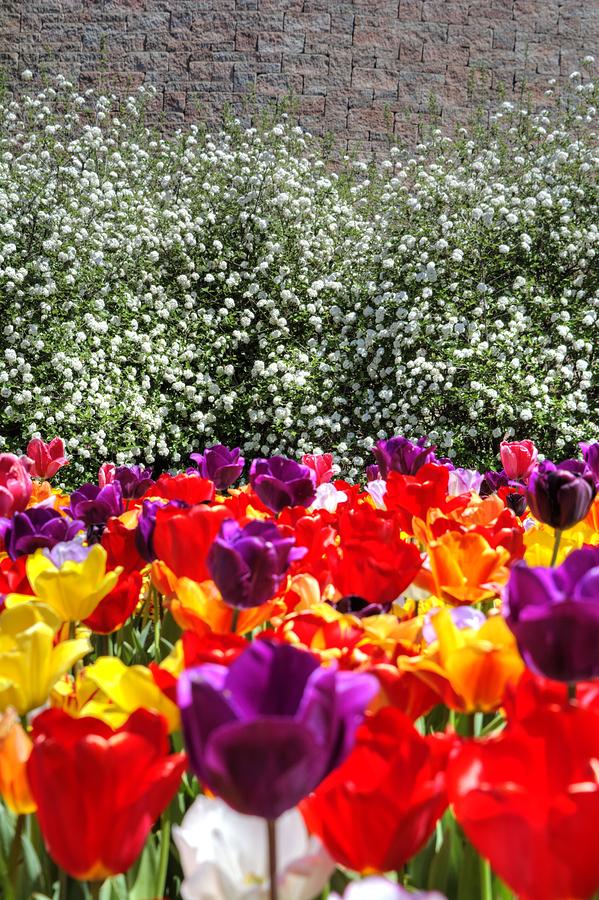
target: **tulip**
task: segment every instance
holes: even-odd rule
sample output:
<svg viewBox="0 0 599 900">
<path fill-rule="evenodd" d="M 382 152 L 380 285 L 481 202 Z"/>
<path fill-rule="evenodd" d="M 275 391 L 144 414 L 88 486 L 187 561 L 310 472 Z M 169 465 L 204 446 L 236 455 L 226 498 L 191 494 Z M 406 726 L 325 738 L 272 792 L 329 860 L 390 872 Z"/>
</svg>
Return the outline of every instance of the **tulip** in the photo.
<svg viewBox="0 0 599 900">
<path fill-rule="evenodd" d="M 377 683 L 373 676 L 337 671 L 334 665 L 324 670 L 312 654 L 287 645 L 260 640 L 254 642 L 228 667 L 208 664 L 183 672 L 178 681 L 177 696 L 191 768 L 203 784 L 239 812 L 272 820 L 294 806 L 346 757 L 353 745 L 355 731 L 369 702 L 377 692 Z"/>
<path fill-rule="evenodd" d="M 103 527 L 111 516 L 119 516 L 123 511 L 123 497 L 121 487 L 118 482 L 114 482 L 102 488 L 88 483 L 83 485 L 71 494 L 70 511 L 72 516 L 84 521 L 88 528 Z"/>
<path fill-rule="evenodd" d="M 112 591 L 118 580 L 121 570 L 106 572 L 106 551 L 98 544 L 88 549 L 75 542 L 57 544 L 52 550 L 38 550 L 26 560 L 27 577 L 36 598 L 54 610 L 64 623 L 80 621 L 89 616 L 104 597 Z M 30 596 L 13 594 L 7 597 L 7 606 L 32 600 Z"/>
<path fill-rule="evenodd" d="M 73 719 L 62 710 L 50 709 L 36 716 L 33 722 L 33 748 L 26 766 L 32 794 L 37 806 L 37 817 L 48 852 L 60 867 L 79 880 L 100 881 L 128 870 L 138 857 L 155 821 L 176 793 L 186 764 L 185 755 L 181 753 L 170 755 L 165 722 L 161 717 L 146 710 L 135 711 L 121 728 L 114 729 L 94 718 Z"/>
<path fill-rule="evenodd" d="M 449 472 L 448 491 L 448 496 L 457 496 L 464 493 L 473 492 L 478 493 L 482 484 L 483 476 L 476 470 L 460 468 L 455 468 Z"/>
<path fill-rule="evenodd" d="M 318 836 L 335 861 L 358 872 L 399 870 L 427 841 L 448 804 L 445 782 L 445 767 L 452 742 L 440 736 L 421 736 L 407 717 L 397 710 L 387 707 L 365 721 L 358 731 L 355 748 L 345 762 L 324 781 L 316 791 L 303 802 L 301 808 L 310 831 Z"/>
<path fill-rule="evenodd" d="M 572 551 L 562 564 L 555 568 L 530 567 L 523 563 L 513 566 L 505 594 L 505 609 L 506 621 L 516 638 L 519 649 L 527 665 L 535 672 L 555 680 L 571 682 L 599 677 L 599 655 L 596 650 L 599 643 L 599 547 L 588 548 Z"/>
<path fill-rule="evenodd" d="M 488 712 L 498 709 L 509 686 L 516 683 L 524 671 L 524 663 L 518 652 L 515 640 L 502 617 L 496 615 L 480 622 L 478 611 L 460 608 L 453 610 L 445 608 L 432 613 L 423 630 L 424 640 L 436 637 L 420 656 L 400 656 L 397 661 L 400 671 L 412 673 L 438 694 L 440 700 L 452 708 L 469 712 L 480 711 Z"/>
<path fill-rule="evenodd" d="M 380 877 L 371 877 L 358 881 L 352 882 L 347 886 L 342 898 L 336 893 L 329 894 L 329 900 L 447 900 L 439 892 L 408 891 L 399 884 Z"/>
<path fill-rule="evenodd" d="M 12 705 L 20 716 L 43 705 L 57 681 L 80 659 L 92 650 L 87 638 L 55 642 L 55 637 L 61 623 L 52 610 L 42 605 L 29 602 L 4 610 L 0 615 L 0 712 Z"/>
<path fill-rule="evenodd" d="M 582 452 L 584 462 L 591 471 L 596 483 L 599 483 L 599 442 L 588 443 L 586 442 L 581 442 L 579 446 Z"/>
<path fill-rule="evenodd" d="M 210 507 L 203 505 L 197 505 L 190 508 L 179 508 L 172 504 L 155 510 L 156 522 L 151 540 L 156 557 L 164 562 L 175 576 L 201 582 L 210 578 L 207 560 L 208 553 L 224 519 L 230 518 L 230 512 L 223 506 Z M 190 477 L 191 481 L 200 480 Z"/>
<path fill-rule="evenodd" d="M 188 811 L 181 824 L 173 828 L 173 838 L 178 850 L 184 875 L 180 894 L 184 900 L 267 900 L 270 896 L 267 833 L 262 819 L 238 814 L 219 799 L 199 795 Z M 301 815 L 296 808 L 283 814 L 276 824 L 277 858 L 277 893 L 279 900 L 311 900 L 321 892 L 334 868 L 334 863 L 316 838 L 309 835 Z"/>
<path fill-rule="evenodd" d="M 0 795 L 10 810 L 18 815 L 27 814 L 35 811 L 36 806 L 30 792 L 26 771 L 26 763 L 31 751 L 31 741 L 19 722 L 17 714 L 13 708 L 9 707 L 0 717 Z"/>
<path fill-rule="evenodd" d="M 521 900 L 567 900 L 589 898 L 599 889 L 599 858 L 595 838 L 599 827 L 599 784 L 597 761 L 599 757 L 599 717 L 596 712 L 571 705 L 567 707 L 540 707 L 523 721 L 512 723 L 499 736 L 465 743 L 449 765 L 447 774 L 449 794 L 456 818 L 479 853 L 489 861 L 493 870 Z"/>
<path fill-rule="evenodd" d="M 376 459 L 382 478 L 386 479 L 390 471 L 394 471 L 404 475 L 414 476 L 425 463 L 435 463 L 435 447 L 426 445 L 427 438 L 422 437 L 415 443 L 402 436 L 396 436 L 386 440 L 379 440 L 372 451 Z"/>
<path fill-rule="evenodd" d="M 225 520 L 210 549 L 207 560 L 210 573 L 225 602 L 234 607 L 245 608 L 261 605 L 275 594 L 290 564 L 306 554 L 306 549 L 294 547 L 294 538 L 284 536 L 273 521 L 252 520 L 243 528 L 234 520 Z"/>
<path fill-rule="evenodd" d="M 110 462 L 106 462 L 100 466 L 98 474 L 98 484 L 100 488 L 113 483 L 115 479 L 116 465 Z"/>
<path fill-rule="evenodd" d="M 538 451 L 533 442 L 529 440 L 525 440 L 520 442 L 514 442 L 502 441 L 500 445 L 500 454 L 501 460 L 505 473 L 509 479 L 526 482 L 535 467 L 538 455 Z"/>
<path fill-rule="evenodd" d="M 61 685 L 52 697 L 53 705 L 63 706 L 77 717 L 86 716 L 97 718 L 114 728 L 122 726 L 133 712 L 144 707 L 164 717 L 169 733 L 180 729 L 179 708 L 162 691 L 157 684 L 150 669 L 141 665 L 126 666 L 119 658 L 105 656 L 80 671 L 74 685 Z"/>
<path fill-rule="evenodd" d="M 316 491 L 316 497 L 312 506 L 312 510 L 323 509 L 331 513 L 335 513 L 339 505 L 348 501 L 348 494 L 343 491 L 337 489 L 336 485 L 329 483 L 324 483 L 317 486 Z"/>
<path fill-rule="evenodd" d="M 127 575 L 123 573 L 115 586 L 99 603 L 91 614 L 83 621 L 95 634 L 110 634 L 120 629 L 133 613 L 139 603 L 142 587 L 142 575 L 134 570 Z"/>
<path fill-rule="evenodd" d="M 469 495 L 448 496 L 450 470 L 441 464 L 426 463 L 419 468 L 416 476 L 405 476 L 391 470 L 387 479 L 387 491 L 385 495 L 385 503 L 388 510 L 394 511 L 399 515 L 402 529 L 409 534 L 413 534 L 412 519 L 416 518 L 426 521 L 429 510 L 437 509 L 446 514 L 468 506 Z"/>
<path fill-rule="evenodd" d="M 446 602 L 452 604 L 474 603 L 493 598 L 507 581 L 509 574 L 507 567 L 510 557 L 509 551 L 500 546 L 493 548 L 484 536 L 475 532 L 447 531 L 436 540 L 429 543 L 429 559 L 435 595 Z"/>
<path fill-rule="evenodd" d="M 293 460 L 280 456 L 274 456 L 268 459 L 255 459 L 252 463 L 250 471 L 250 482 L 253 489 L 259 498 L 268 508 L 277 513 L 286 507 L 301 506 L 309 507 L 315 499 L 315 485 L 311 469 Z"/>
<path fill-rule="evenodd" d="M 530 476 L 527 493 L 527 501 L 533 515 L 540 521 L 560 531 L 571 528 L 586 517 L 597 492 L 594 478 L 586 463 L 575 460 L 566 460 L 557 466 L 548 460 L 540 464 Z"/>
<path fill-rule="evenodd" d="M 173 475 L 163 473 L 145 495 L 149 499 L 161 499 L 169 501 L 177 501 L 183 506 L 192 506 L 214 500 L 215 488 L 213 481 L 201 477 L 197 474 L 191 475 L 184 473 Z"/>
<path fill-rule="evenodd" d="M 199 473 L 202 478 L 211 480 L 218 491 L 225 491 L 240 477 L 246 461 L 240 454 L 240 448 L 231 449 L 219 444 L 205 449 L 204 453 L 192 453 L 189 458 L 196 463 Z"/>
<path fill-rule="evenodd" d="M 301 461 L 303 465 L 308 467 L 314 474 L 314 479 L 316 487 L 330 482 L 333 476 L 338 469 L 334 464 L 334 459 L 332 453 L 325 453 L 323 454 L 307 454 L 303 455 Z"/>
<path fill-rule="evenodd" d="M 156 523 L 156 514 L 158 510 L 170 504 L 161 499 L 155 500 L 143 499 L 142 504 L 141 511 L 137 520 L 137 526 L 135 536 L 135 542 L 137 550 L 140 555 L 145 562 L 153 562 L 156 558 L 153 542 L 154 531 Z M 179 506 L 176 500 L 171 504 Z"/>
<path fill-rule="evenodd" d="M 12 454 L 4 453 L 0 455 L 0 516 L 9 516 L 26 508 L 32 493 L 32 484 L 28 469 L 22 460 Z"/>
<path fill-rule="evenodd" d="M 152 476 L 152 470 L 138 465 L 131 466 L 120 466 L 115 468 L 113 483 L 117 483 L 120 485 L 122 496 L 126 500 L 137 499 L 141 498 L 154 483 Z"/>
<path fill-rule="evenodd" d="M 3 537 L 6 551 L 13 561 L 20 556 L 30 555 L 38 548 L 52 548 L 58 543 L 72 540 L 85 526 L 83 521 L 76 519 L 68 519 L 55 509 L 44 507 L 33 507 L 21 512 L 16 512 L 4 530 Z"/>
<path fill-rule="evenodd" d="M 49 480 L 56 474 L 58 470 L 68 464 L 65 454 L 64 442 L 61 438 L 57 437 L 47 443 L 43 442 L 40 438 L 33 438 L 28 444 L 26 454 L 33 464 L 30 470 L 30 474 L 37 478 Z"/>
</svg>

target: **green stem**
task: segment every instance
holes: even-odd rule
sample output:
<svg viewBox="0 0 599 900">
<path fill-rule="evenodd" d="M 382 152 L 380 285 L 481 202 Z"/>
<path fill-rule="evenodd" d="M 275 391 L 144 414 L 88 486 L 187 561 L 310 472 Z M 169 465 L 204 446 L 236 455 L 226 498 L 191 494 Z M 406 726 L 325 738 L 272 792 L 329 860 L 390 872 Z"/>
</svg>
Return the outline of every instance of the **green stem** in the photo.
<svg viewBox="0 0 599 900">
<path fill-rule="evenodd" d="M 231 627 L 231 631 L 234 635 L 236 632 L 240 613 L 240 609 L 238 607 L 234 607 L 233 612 Z"/>
<path fill-rule="evenodd" d="M 492 872 L 489 862 L 481 856 L 479 856 L 479 867 L 481 891 L 481 900 L 493 900 Z"/>
<path fill-rule="evenodd" d="M 152 594 L 154 625 L 154 652 L 155 660 L 158 664 L 161 660 L 160 651 L 161 627 L 159 593 L 155 589 Z"/>
<path fill-rule="evenodd" d="M 164 896 L 170 851 L 170 846 L 171 824 L 168 809 L 163 812 L 161 822 L 161 837 L 159 861 L 158 872 L 156 886 L 156 897 L 161 898 Z"/>
<path fill-rule="evenodd" d="M 14 885 L 19 865 L 22 847 L 22 837 L 26 819 L 25 815 L 18 815 L 16 822 L 8 863 L 8 880 Z"/>
<path fill-rule="evenodd" d="M 562 529 L 555 529 L 555 534 L 553 551 L 550 566 L 553 567 L 556 563 L 560 545 L 562 534 Z"/>
<path fill-rule="evenodd" d="M 66 871 L 61 868 L 59 871 L 59 900 L 68 900 L 68 875 Z"/>
<path fill-rule="evenodd" d="M 276 827 L 276 820 L 267 820 L 268 842 L 269 872 L 270 900 L 278 900 L 277 869 Z"/>
<path fill-rule="evenodd" d="M 99 900 L 100 896 L 101 889 L 104 882 L 98 881 L 88 882 L 91 900 Z"/>
</svg>

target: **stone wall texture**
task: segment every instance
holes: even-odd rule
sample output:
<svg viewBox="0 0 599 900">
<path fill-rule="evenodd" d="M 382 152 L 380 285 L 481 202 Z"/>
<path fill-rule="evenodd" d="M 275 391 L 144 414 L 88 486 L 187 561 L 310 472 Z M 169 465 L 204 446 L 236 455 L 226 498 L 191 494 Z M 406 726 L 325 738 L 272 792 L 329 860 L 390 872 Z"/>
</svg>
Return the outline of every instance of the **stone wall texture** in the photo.
<svg viewBox="0 0 599 900">
<path fill-rule="evenodd" d="M 599 0 L 0 0 L 0 67 L 10 90 L 32 89 L 19 78 L 22 70 L 30 69 L 37 78 L 61 73 L 84 88 L 95 87 L 109 92 L 129 93 L 142 83 L 155 85 L 157 93 L 152 113 L 169 127 L 190 120 L 217 121 L 225 105 L 247 117 L 249 108 L 292 95 L 294 112 L 303 126 L 315 132 L 332 132 L 340 146 L 362 151 L 385 146 L 390 131 L 407 143 L 415 142 L 422 123 L 432 120 L 451 126 L 466 121 L 474 108 L 524 88 L 539 99 L 550 78 L 564 78 L 599 47 Z"/>
</svg>

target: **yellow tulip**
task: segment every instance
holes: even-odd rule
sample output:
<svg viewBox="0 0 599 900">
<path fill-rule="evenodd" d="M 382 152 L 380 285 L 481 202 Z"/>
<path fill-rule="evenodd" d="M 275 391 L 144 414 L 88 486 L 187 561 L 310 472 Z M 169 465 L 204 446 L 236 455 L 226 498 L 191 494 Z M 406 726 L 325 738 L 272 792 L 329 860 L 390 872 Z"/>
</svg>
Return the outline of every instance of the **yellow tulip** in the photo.
<svg viewBox="0 0 599 900">
<path fill-rule="evenodd" d="M 120 727 L 136 709 L 143 708 L 160 713 L 167 721 L 170 732 L 178 730 L 180 726 L 179 708 L 159 689 L 148 667 L 137 665 L 129 667 L 116 657 L 101 657 L 94 663 L 79 672 L 75 683 L 60 682 L 52 697 L 52 704 L 64 708 L 66 712 L 77 717 L 90 716 L 100 719 L 114 728 Z"/>
<path fill-rule="evenodd" d="M 478 629 L 467 628 L 459 629 L 452 620 L 450 610 L 445 608 L 438 611 L 431 619 L 438 638 L 418 657 L 399 656 L 398 663 L 400 670 L 413 673 L 439 694 L 441 699 L 450 707 L 469 712 L 478 711 L 489 712 L 495 710 L 501 705 L 507 684 L 516 682 L 524 670 L 524 663 L 518 651 L 515 639 L 501 615 L 490 616 Z"/>
<path fill-rule="evenodd" d="M 59 569 L 40 549 L 27 558 L 26 569 L 27 577 L 37 599 L 53 609 L 64 622 L 74 622 L 84 620 L 91 614 L 102 599 L 114 589 L 121 571 L 120 567 L 112 571 L 106 572 L 107 553 L 101 545 L 96 544 L 90 550 L 86 558 L 81 562 L 67 559 Z M 24 595 L 9 594 L 6 600 L 7 608 L 28 601 L 32 598 Z"/>
<path fill-rule="evenodd" d="M 529 529 L 524 536 L 525 552 L 524 559 L 529 566 L 536 567 L 550 567 L 555 541 L 555 530 L 551 527 L 538 522 L 535 527 Z M 556 563 L 560 565 L 572 551 L 580 548 L 586 543 L 591 543 L 590 529 L 585 528 L 583 521 L 572 528 L 562 532 Z"/>
<path fill-rule="evenodd" d="M 0 616 L 0 712 L 12 705 L 20 715 L 44 705 L 54 684 L 80 659 L 92 650 L 87 639 L 67 640 L 55 644 L 55 636 L 60 624 L 54 612 L 41 604 L 29 603 L 6 609 Z"/>
</svg>

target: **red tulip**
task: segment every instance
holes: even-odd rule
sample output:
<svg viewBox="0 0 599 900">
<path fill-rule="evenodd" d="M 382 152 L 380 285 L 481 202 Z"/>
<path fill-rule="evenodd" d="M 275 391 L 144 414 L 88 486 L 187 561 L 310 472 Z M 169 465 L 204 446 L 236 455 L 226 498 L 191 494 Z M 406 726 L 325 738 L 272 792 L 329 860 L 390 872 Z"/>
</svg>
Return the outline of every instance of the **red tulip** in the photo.
<svg viewBox="0 0 599 900">
<path fill-rule="evenodd" d="M 185 753 L 169 755 L 166 721 L 162 717 L 143 709 L 135 711 L 121 728 L 114 730 L 98 719 L 87 717 L 75 719 L 60 709 L 49 709 L 33 720 L 33 748 L 27 764 L 27 773 L 32 795 L 38 807 L 37 816 L 48 851 L 57 864 L 78 880 L 100 881 L 126 871 L 136 860 L 155 821 L 176 793 L 186 764 Z"/>
<path fill-rule="evenodd" d="M 207 555 L 224 519 L 230 517 L 228 510 L 221 506 L 213 507 L 198 505 L 185 509 L 179 509 L 175 507 L 166 507 L 157 511 L 153 543 L 156 556 L 165 563 L 178 578 L 186 577 L 199 582 L 211 578 L 206 563 Z M 189 476 L 189 480 L 202 480 L 195 476 Z"/>
<path fill-rule="evenodd" d="M 317 486 L 321 484 L 330 482 L 334 473 L 334 459 L 332 453 L 326 453 L 322 454 L 305 454 L 301 460 L 302 464 L 306 466 L 314 472 L 315 476 L 315 483 Z"/>
<path fill-rule="evenodd" d="M 415 476 L 405 476 L 394 471 L 390 472 L 387 481 L 387 491 L 385 495 L 385 502 L 387 509 L 396 511 L 400 518 L 401 526 L 406 533 L 413 534 L 412 520 L 414 516 L 424 521 L 427 521 L 427 512 L 432 509 L 438 509 L 445 513 L 467 506 L 469 501 L 469 495 L 448 496 L 449 471 L 445 466 L 427 463 L 420 468 Z"/>
<path fill-rule="evenodd" d="M 119 629 L 129 618 L 133 613 L 140 599 L 142 577 L 139 572 L 133 571 L 128 574 L 123 573 L 113 590 L 101 600 L 92 613 L 84 622 L 94 633 L 103 634 L 109 634 Z"/>
<path fill-rule="evenodd" d="M 421 737 L 407 717 L 397 710 L 387 707 L 365 722 L 358 731 L 355 748 L 345 762 L 329 776 L 300 806 L 309 830 L 317 835 L 334 859 L 342 865 L 357 871 L 371 870 L 386 871 L 399 869 L 422 848 L 434 830 L 435 824 L 447 807 L 445 772 L 448 754 L 453 742 L 442 736 Z"/>
<path fill-rule="evenodd" d="M 489 860 L 492 868 L 522 900 L 582 900 L 591 896 L 599 887 L 599 858 L 595 837 L 599 828 L 599 717 L 596 712 L 573 705 L 565 706 L 542 706 L 523 720 L 512 723 L 499 737 L 465 744 L 448 766 L 448 787 L 455 814 L 468 837 L 480 854 Z"/>
<path fill-rule="evenodd" d="M 512 442 L 502 441 L 500 445 L 500 455 L 502 464 L 505 472 L 509 479 L 520 480 L 525 481 L 533 470 L 537 461 L 538 451 L 533 442 L 529 440 L 525 440 L 520 442 Z"/>
<path fill-rule="evenodd" d="M 32 460 L 33 464 L 30 470 L 30 474 L 35 477 L 43 479 L 51 479 L 59 469 L 68 464 L 65 454 L 64 442 L 61 438 L 57 437 L 48 443 L 43 442 L 40 438 L 35 438 L 30 441 L 27 448 L 27 457 Z"/>
<path fill-rule="evenodd" d="M 161 498 L 168 500 L 180 500 L 190 505 L 194 505 L 213 500 L 215 495 L 214 483 L 210 480 L 194 475 L 189 475 L 182 473 L 173 476 L 163 473 L 157 480 L 146 492 L 142 499 L 148 498 L 152 499 Z"/>
<path fill-rule="evenodd" d="M 143 569 L 147 564 L 138 552 L 136 542 L 136 528 L 128 528 L 121 518 L 111 517 L 108 522 L 101 539 L 102 545 L 107 552 L 107 567 L 111 569 L 121 566 L 126 574 Z"/>
</svg>

